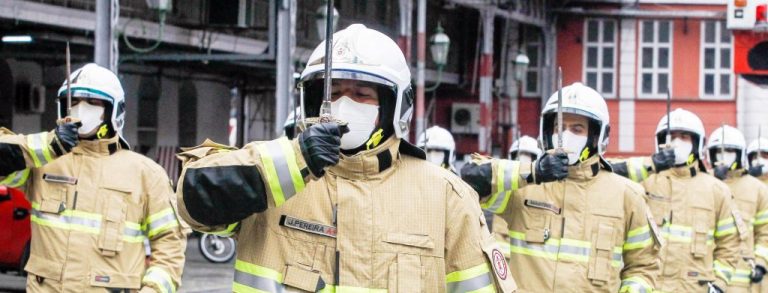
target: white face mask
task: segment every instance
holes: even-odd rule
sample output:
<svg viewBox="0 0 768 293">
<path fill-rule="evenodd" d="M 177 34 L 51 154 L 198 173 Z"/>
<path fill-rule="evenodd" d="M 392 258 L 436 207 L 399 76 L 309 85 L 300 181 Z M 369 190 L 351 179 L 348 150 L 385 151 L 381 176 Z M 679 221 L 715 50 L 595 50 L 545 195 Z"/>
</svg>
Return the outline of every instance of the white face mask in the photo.
<svg viewBox="0 0 768 293">
<path fill-rule="evenodd" d="M 577 135 L 567 130 L 563 131 L 563 147 L 566 151 L 568 155 L 569 165 L 575 164 L 578 160 L 580 156 L 582 151 L 586 145 L 588 139 L 587 136 L 583 136 Z M 556 143 L 558 140 L 558 136 L 555 132 L 551 137 L 553 143 Z"/>
<path fill-rule="evenodd" d="M 444 163 L 445 157 L 445 152 L 440 150 L 428 150 L 427 153 L 427 160 L 432 163 L 440 166 Z"/>
<path fill-rule="evenodd" d="M 722 165 L 730 168 L 736 160 L 737 155 L 735 152 L 729 151 L 725 151 L 725 154 L 722 153 L 718 151 L 715 156 L 716 156 L 716 162 L 720 162 L 724 164 Z"/>
<path fill-rule="evenodd" d="M 675 164 L 680 165 L 686 163 L 692 151 L 693 146 L 691 142 L 686 142 L 679 138 L 673 139 L 671 144 L 674 150 L 675 156 Z"/>
<path fill-rule="evenodd" d="M 376 125 L 379 107 L 374 105 L 370 105 L 356 102 L 346 96 L 342 97 L 331 103 L 331 113 L 334 117 L 347 122 L 350 131 L 342 136 L 341 141 L 341 149 L 348 150 L 354 149 L 360 146 L 368 140 Z"/>
<path fill-rule="evenodd" d="M 520 165 L 526 165 L 532 163 L 532 158 L 530 155 L 526 154 L 519 154 L 517 158 L 518 162 L 519 160 Z"/>
<path fill-rule="evenodd" d="M 71 114 L 73 118 L 77 118 L 81 120 L 82 125 L 77 132 L 81 135 L 88 135 L 93 134 L 97 127 L 103 123 L 102 114 L 103 116 L 105 108 L 102 106 L 98 106 L 92 105 L 84 101 L 81 101 L 76 105 L 71 108 Z"/>
</svg>

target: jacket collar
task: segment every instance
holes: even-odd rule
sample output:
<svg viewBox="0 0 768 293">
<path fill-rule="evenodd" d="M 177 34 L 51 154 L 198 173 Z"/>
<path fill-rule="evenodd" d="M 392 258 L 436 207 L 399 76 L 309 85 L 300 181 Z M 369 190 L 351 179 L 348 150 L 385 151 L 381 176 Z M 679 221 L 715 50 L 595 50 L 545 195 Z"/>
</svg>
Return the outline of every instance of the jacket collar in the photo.
<svg viewBox="0 0 768 293">
<path fill-rule="evenodd" d="M 392 165 L 396 164 L 399 157 L 399 149 L 401 142 L 398 138 L 391 136 L 390 138 L 373 149 L 362 151 L 356 154 L 348 156 L 341 153 L 339 163 L 335 166 L 328 169 L 329 172 L 343 178 L 354 179 L 363 179 L 383 172 L 389 169 Z"/>
<path fill-rule="evenodd" d="M 572 166 L 568 166 L 568 175 L 567 180 L 573 180 L 579 182 L 583 182 L 588 181 L 593 178 L 599 173 L 600 167 L 600 157 L 595 155 L 584 161 Z"/>
<path fill-rule="evenodd" d="M 698 174 L 699 170 L 696 169 L 699 164 L 697 159 L 690 164 L 682 166 L 675 167 L 663 172 L 668 172 L 671 176 L 681 178 L 689 178 L 694 177 Z"/>
<path fill-rule="evenodd" d="M 123 147 L 119 141 L 119 136 L 114 136 L 114 137 L 102 139 L 90 140 L 80 140 L 77 146 L 73 149 L 73 153 L 78 154 L 90 155 L 97 156 L 107 156 L 112 154 L 123 148 Z"/>
<path fill-rule="evenodd" d="M 740 169 L 730 170 L 728 171 L 727 176 L 725 181 L 729 181 L 730 180 L 739 178 L 747 174 L 747 170 L 744 168 L 738 168 Z"/>
</svg>

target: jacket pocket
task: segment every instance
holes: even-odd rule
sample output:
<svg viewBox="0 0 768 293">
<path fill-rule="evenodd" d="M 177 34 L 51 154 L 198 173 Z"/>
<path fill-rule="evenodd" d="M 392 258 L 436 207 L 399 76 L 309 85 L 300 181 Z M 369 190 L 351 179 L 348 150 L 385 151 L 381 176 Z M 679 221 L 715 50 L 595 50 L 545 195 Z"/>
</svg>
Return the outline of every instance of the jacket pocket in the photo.
<svg viewBox="0 0 768 293">
<path fill-rule="evenodd" d="M 418 255 L 408 254 L 400 253 L 402 254 L 397 254 L 395 262 L 389 265 L 388 280 L 388 289 L 393 292 L 423 292 L 422 283 L 422 274 L 421 257 Z"/>
<path fill-rule="evenodd" d="M 711 211 L 699 208 L 693 208 L 693 220 L 691 250 L 692 255 L 696 258 L 702 258 L 708 255 L 709 249 L 708 241 L 714 241 L 714 235 L 710 231 L 714 232 L 711 226 Z"/>
<path fill-rule="evenodd" d="M 612 272 L 613 270 L 611 266 L 613 258 L 613 252 L 617 230 L 615 226 L 611 221 L 605 220 L 598 220 L 593 227 L 592 236 L 592 243 L 596 247 L 592 250 L 594 254 L 589 258 L 588 278 L 596 285 L 605 285 L 611 278 Z"/>
<path fill-rule="evenodd" d="M 523 209 L 523 221 L 525 225 L 525 231 L 523 232 L 525 235 L 525 241 L 529 243 L 543 243 L 550 238 L 551 234 L 550 225 L 551 225 L 552 217 L 545 211 L 533 210 L 527 207 Z M 514 235 L 510 235 L 511 238 Z"/>
<path fill-rule="evenodd" d="M 25 269 L 28 273 L 48 279 L 51 279 L 57 281 L 61 281 L 61 277 L 63 269 L 63 264 L 54 261 L 50 259 L 43 258 L 39 256 L 32 254 L 30 256 Z"/>
<path fill-rule="evenodd" d="M 88 277 L 90 286 L 99 287 L 121 289 L 139 289 L 141 286 L 141 277 L 138 275 L 125 274 L 110 270 L 102 269 L 92 269 Z"/>
<path fill-rule="evenodd" d="M 99 236 L 98 244 L 103 256 L 113 256 L 122 249 L 123 243 L 122 239 L 126 216 L 127 205 L 126 200 L 131 197 L 131 192 L 107 188 L 101 188 L 103 198 L 104 197 L 102 213 L 103 218 L 101 232 Z"/>
<path fill-rule="evenodd" d="M 429 249 L 434 249 L 435 247 L 434 241 L 432 239 L 429 235 L 411 234 L 404 233 L 390 232 L 385 237 L 384 242 L 406 246 L 413 247 Z"/>
<path fill-rule="evenodd" d="M 67 194 L 68 190 L 67 185 L 60 183 L 55 183 L 43 182 L 43 192 L 40 199 L 39 211 L 47 213 L 52 213 L 56 214 L 60 213 L 66 209 Z"/>
</svg>

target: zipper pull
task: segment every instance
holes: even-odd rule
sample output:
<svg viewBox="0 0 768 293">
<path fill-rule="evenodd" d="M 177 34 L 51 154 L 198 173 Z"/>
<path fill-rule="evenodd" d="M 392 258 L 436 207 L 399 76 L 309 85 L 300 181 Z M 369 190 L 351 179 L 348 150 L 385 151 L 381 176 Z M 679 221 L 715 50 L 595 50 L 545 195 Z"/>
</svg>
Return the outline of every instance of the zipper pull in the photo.
<svg viewBox="0 0 768 293">
<path fill-rule="evenodd" d="M 547 228 L 545 228 L 544 231 L 544 241 L 547 241 L 550 237 L 550 230 Z"/>
</svg>

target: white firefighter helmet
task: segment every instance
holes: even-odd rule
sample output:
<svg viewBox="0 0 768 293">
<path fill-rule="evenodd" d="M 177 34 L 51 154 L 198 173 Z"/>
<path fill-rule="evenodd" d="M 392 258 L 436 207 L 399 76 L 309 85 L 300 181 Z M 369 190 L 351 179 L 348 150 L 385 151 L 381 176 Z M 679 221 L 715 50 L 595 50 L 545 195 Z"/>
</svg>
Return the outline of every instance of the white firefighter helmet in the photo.
<svg viewBox="0 0 768 293">
<path fill-rule="evenodd" d="M 435 150 L 444 152 L 443 164 L 447 167 L 451 167 L 455 160 L 455 151 L 456 145 L 452 134 L 447 130 L 438 126 L 432 126 L 419 136 L 418 142 L 417 146 L 428 152 L 431 150 Z"/>
<path fill-rule="evenodd" d="M 757 153 L 759 148 L 760 153 L 768 153 L 768 138 L 761 137 L 752 141 L 748 146 L 746 150 L 747 155 L 750 156 Z"/>
<path fill-rule="evenodd" d="M 521 137 L 512 144 L 509 150 L 508 154 L 510 159 L 517 156 L 518 152 L 526 152 L 535 156 L 536 157 L 531 158 L 534 160 L 541 156 L 542 151 L 539 147 L 537 140 L 531 137 L 526 135 Z"/>
<path fill-rule="evenodd" d="M 595 152 L 602 158 L 608 144 L 610 128 L 609 124 L 610 120 L 608 108 L 604 98 L 596 90 L 577 82 L 562 88 L 562 109 L 563 113 L 571 113 L 587 117 L 592 125 L 594 122 L 595 132 L 590 131 L 587 145 L 590 149 L 596 146 Z M 541 146 L 545 149 L 552 149 L 555 147 L 550 138 L 554 132 L 554 124 L 558 109 L 558 94 L 556 90 L 550 97 L 546 103 L 541 113 L 540 128 L 540 134 Z"/>
<path fill-rule="evenodd" d="M 94 63 L 89 63 L 71 73 L 71 84 L 70 88 L 72 97 L 79 98 L 86 98 L 104 100 L 106 103 L 105 111 L 110 120 L 105 121 L 120 138 L 121 143 L 128 147 L 127 141 L 123 138 L 122 131 L 125 121 L 125 100 L 124 91 L 120 81 L 116 75 L 111 71 Z M 57 108 L 58 118 L 60 119 L 66 116 L 67 108 L 66 102 L 67 92 L 67 80 L 65 80 L 58 91 Z"/>
<path fill-rule="evenodd" d="M 383 128 L 387 123 L 391 123 L 396 137 L 401 138 L 407 137 L 413 106 L 413 93 L 411 87 L 411 72 L 402 52 L 396 43 L 389 37 L 378 31 L 367 28 L 361 24 L 353 24 L 343 30 L 333 34 L 333 42 L 332 70 L 331 77 L 335 79 L 348 79 L 364 81 L 373 83 L 391 92 L 391 99 L 379 93 L 379 126 Z M 299 88 L 304 117 L 318 117 L 323 94 L 322 80 L 324 79 L 325 53 L 325 42 L 321 42 L 316 48 L 308 59 L 306 68 L 302 72 Z"/>
<path fill-rule="evenodd" d="M 699 117 L 695 114 L 682 108 L 678 108 L 670 112 L 670 131 L 684 131 L 694 135 L 693 142 L 694 151 L 701 163 L 701 159 L 705 157 L 704 151 L 705 131 L 703 124 Z M 661 144 L 666 144 L 667 116 L 666 114 L 660 120 L 655 131 L 656 137 L 654 142 L 658 152 Z M 703 164 L 699 167 L 703 168 Z"/>
<path fill-rule="evenodd" d="M 716 157 L 715 153 L 721 148 L 728 150 L 733 150 L 737 152 L 736 162 L 738 162 L 741 169 L 747 166 L 746 149 L 746 141 L 741 131 L 728 125 L 723 125 L 722 127 L 718 128 L 711 133 L 707 141 L 707 147 L 709 150 L 710 160 L 714 161 Z"/>
</svg>

